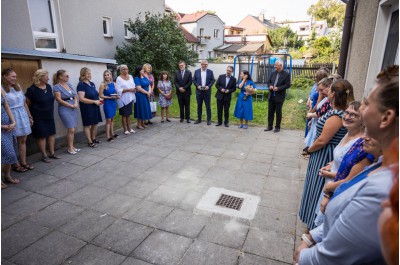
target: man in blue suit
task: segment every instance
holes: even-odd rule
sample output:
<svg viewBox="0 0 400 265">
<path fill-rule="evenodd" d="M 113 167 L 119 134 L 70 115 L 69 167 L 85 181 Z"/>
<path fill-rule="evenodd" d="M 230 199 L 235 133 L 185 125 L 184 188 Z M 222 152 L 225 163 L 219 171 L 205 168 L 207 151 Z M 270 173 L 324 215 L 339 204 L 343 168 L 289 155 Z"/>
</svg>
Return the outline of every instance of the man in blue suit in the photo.
<svg viewBox="0 0 400 265">
<path fill-rule="evenodd" d="M 211 109 L 210 105 L 211 101 L 211 88 L 215 81 L 214 75 L 212 70 L 207 69 L 208 64 L 208 60 L 201 60 L 201 68 L 196 70 L 194 74 L 193 83 L 196 88 L 196 98 L 198 106 L 198 118 L 195 124 L 201 123 L 202 113 L 202 108 L 203 100 L 206 106 L 207 120 L 207 125 L 211 125 Z"/>
</svg>

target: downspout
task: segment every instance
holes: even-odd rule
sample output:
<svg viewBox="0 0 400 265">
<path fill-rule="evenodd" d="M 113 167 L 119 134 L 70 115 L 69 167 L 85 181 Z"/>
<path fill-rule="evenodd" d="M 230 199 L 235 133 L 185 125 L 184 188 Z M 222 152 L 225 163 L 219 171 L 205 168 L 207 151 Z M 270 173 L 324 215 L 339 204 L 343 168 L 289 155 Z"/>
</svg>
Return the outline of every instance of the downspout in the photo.
<svg viewBox="0 0 400 265">
<path fill-rule="evenodd" d="M 344 23 L 343 30 L 341 46 L 339 61 L 338 70 L 338 74 L 342 76 L 344 78 L 346 70 L 347 60 L 350 41 L 351 36 L 351 32 L 354 14 L 355 0 L 349 0 L 346 6 Z"/>
</svg>

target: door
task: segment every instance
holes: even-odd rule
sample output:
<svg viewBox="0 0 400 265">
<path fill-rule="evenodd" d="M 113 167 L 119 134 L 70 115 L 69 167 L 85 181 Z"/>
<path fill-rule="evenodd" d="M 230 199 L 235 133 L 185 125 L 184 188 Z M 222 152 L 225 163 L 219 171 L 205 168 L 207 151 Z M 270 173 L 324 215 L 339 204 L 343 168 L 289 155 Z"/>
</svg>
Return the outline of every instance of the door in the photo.
<svg viewBox="0 0 400 265">
<path fill-rule="evenodd" d="M 17 76 L 17 81 L 20 85 L 23 91 L 26 92 L 26 89 L 31 86 L 33 82 L 32 79 L 34 74 L 36 70 L 40 69 L 40 61 L 38 60 L 13 59 L 2 59 L 1 62 L 1 70 L 11 67 L 16 72 Z"/>
</svg>

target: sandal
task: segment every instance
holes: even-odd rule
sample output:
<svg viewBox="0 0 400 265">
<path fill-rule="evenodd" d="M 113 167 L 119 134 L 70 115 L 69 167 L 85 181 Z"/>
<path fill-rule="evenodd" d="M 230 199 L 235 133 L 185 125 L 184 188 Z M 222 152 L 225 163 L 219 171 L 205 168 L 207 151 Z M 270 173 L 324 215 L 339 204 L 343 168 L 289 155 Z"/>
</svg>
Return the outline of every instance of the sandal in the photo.
<svg viewBox="0 0 400 265">
<path fill-rule="evenodd" d="M 12 184 L 19 184 L 20 182 L 20 180 L 12 178 L 13 177 L 8 177 L 10 178 L 5 178 L 5 182 Z"/>
<path fill-rule="evenodd" d="M 47 156 L 52 159 L 61 159 L 61 157 L 54 154 Z"/>
<path fill-rule="evenodd" d="M 22 163 L 21 166 L 28 170 L 32 170 L 35 168 L 33 166 L 27 163 L 28 164 L 23 165 Z"/>
<path fill-rule="evenodd" d="M 96 144 L 98 144 L 102 142 L 96 139 L 93 139 L 92 142 Z"/>
<path fill-rule="evenodd" d="M 92 142 L 93 143 L 88 143 L 88 147 L 95 148 L 97 148 L 97 145 L 96 144 Z"/>
<path fill-rule="evenodd" d="M 162 118 L 161 122 L 164 123 L 164 120 Z"/>
<path fill-rule="evenodd" d="M 1 183 L 1 189 L 4 189 L 8 187 L 7 185 L 2 182 Z"/>
<path fill-rule="evenodd" d="M 47 156 L 43 157 L 42 157 L 41 161 L 45 163 L 50 163 L 51 162 Z"/>
<path fill-rule="evenodd" d="M 117 139 L 119 135 L 118 134 L 114 134 L 113 136 L 114 140 L 116 137 Z"/>
<path fill-rule="evenodd" d="M 21 165 L 17 166 L 16 166 L 11 169 L 14 171 L 20 173 L 26 172 L 28 169 Z"/>
<path fill-rule="evenodd" d="M 109 142 L 114 141 L 114 139 L 115 138 L 111 137 L 106 140 Z"/>
<path fill-rule="evenodd" d="M 171 122 L 172 121 L 167 118 L 166 120 L 167 122 Z"/>
</svg>

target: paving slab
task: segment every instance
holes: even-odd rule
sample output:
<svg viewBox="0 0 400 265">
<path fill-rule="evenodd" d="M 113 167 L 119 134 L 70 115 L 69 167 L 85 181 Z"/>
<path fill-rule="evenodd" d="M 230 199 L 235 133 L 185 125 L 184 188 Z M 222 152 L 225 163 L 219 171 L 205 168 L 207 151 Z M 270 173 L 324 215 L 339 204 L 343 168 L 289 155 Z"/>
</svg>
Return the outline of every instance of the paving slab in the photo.
<svg viewBox="0 0 400 265">
<path fill-rule="evenodd" d="M 138 259 L 134 259 L 134 258 L 129 257 L 120 265 L 150 265 L 152 264 Z"/>
<path fill-rule="evenodd" d="M 95 246 L 91 244 L 88 244 L 81 249 L 78 254 L 72 257 L 67 259 L 62 265 L 74 264 L 97 265 L 119 265 L 126 257 L 121 255 L 105 249 Z"/>
<path fill-rule="evenodd" d="M 188 248 L 192 242 L 192 239 L 186 237 L 173 234 L 162 231 L 154 231 L 142 244 L 133 252 L 133 256 L 142 260 L 152 263 L 166 265 L 172 265 L 177 264 Z"/>
<path fill-rule="evenodd" d="M 76 253 L 79 249 L 83 247 L 86 243 L 80 240 L 70 236 L 55 231 L 51 233 L 40 239 L 28 247 L 21 251 L 16 255 L 9 260 L 17 264 L 32 265 L 56 265 L 60 264 L 66 260 L 70 256 Z"/>
<path fill-rule="evenodd" d="M 104 199 L 93 206 L 91 207 L 94 209 L 100 212 L 104 213 L 118 217 L 120 217 L 126 212 L 134 206 L 140 202 L 140 199 L 129 196 L 116 193 L 110 195 Z"/>
<path fill-rule="evenodd" d="M 160 229 L 176 234 L 191 238 L 196 238 L 205 225 L 208 221 L 208 217 L 203 215 L 195 214 L 191 212 L 178 209 L 174 209 L 166 219 L 162 221 L 161 225 L 159 227 Z"/>
<path fill-rule="evenodd" d="M 130 220 L 134 222 L 153 227 L 157 228 L 164 219 L 172 212 L 174 208 L 172 207 L 156 203 L 149 201 L 141 201 L 140 203 L 135 205 L 133 208 L 123 215 L 123 218 Z"/>
<path fill-rule="evenodd" d="M 152 228 L 128 221 L 119 219 L 121 220 L 118 220 L 106 229 L 98 236 L 91 242 L 96 245 L 125 256 L 127 256 L 154 230 Z"/>
<path fill-rule="evenodd" d="M 108 227 L 116 221 L 116 218 L 102 213 L 90 210 L 87 210 L 75 218 L 71 220 L 60 228 L 58 229 L 62 232 L 68 235 L 75 237 L 84 241 L 89 242 L 101 233 Z"/>
<path fill-rule="evenodd" d="M 226 265 L 233 265 L 237 264 L 238 256 L 241 254 L 237 250 L 218 245 L 211 243 L 205 242 L 200 240 L 196 240 L 190 247 L 182 259 L 179 264 L 182 265 L 207 265 L 211 264 Z"/>
<path fill-rule="evenodd" d="M 78 190 L 86 186 L 86 183 L 80 182 L 75 182 L 64 179 L 62 179 L 50 185 L 46 186 L 41 189 L 40 189 L 36 192 L 46 196 L 58 199 L 61 199 Z"/>
<path fill-rule="evenodd" d="M 42 173 L 35 176 L 28 178 L 24 178 L 17 187 L 20 188 L 27 190 L 36 192 L 44 187 L 48 186 L 59 181 L 60 179 L 54 176 L 53 176 L 46 174 Z"/>
<path fill-rule="evenodd" d="M 2 243 L 2 247 L 1 254 L 2 252 L 2 257 L 7 259 L 11 257 L 28 246 L 44 236 L 50 232 L 50 229 L 36 224 L 26 220 L 24 220 L 16 224 L 3 231 L 2 232 L 2 237 L 1 241 Z"/>
<path fill-rule="evenodd" d="M 68 202 L 85 207 L 88 207 L 93 205 L 100 201 L 112 193 L 112 192 L 103 188 L 100 188 L 92 186 L 85 186 L 85 187 L 69 195 L 63 199 L 64 201 Z"/>
<path fill-rule="evenodd" d="M 285 211 L 281 211 L 265 207 L 259 206 L 256 213 L 254 220 L 251 221 L 251 228 L 258 228 L 261 230 L 275 231 L 284 233 L 295 234 L 296 218 L 296 213 L 289 213 Z"/>
<path fill-rule="evenodd" d="M 33 192 L 22 189 L 18 188 L 20 187 L 16 187 L 12 189 L 9 189 L 1 190 L 1 203 L 2 209 L 3 209 L 9 205 L 29 195 Z"/>
<path fill-rule="evenodd" d="M 263 257 L 246 253 L 243 252 L 239 259 L 239 265 L 282 265 L 286 265 L 291 263 L 287 263 L 270 259 Z"/>
</svg>

